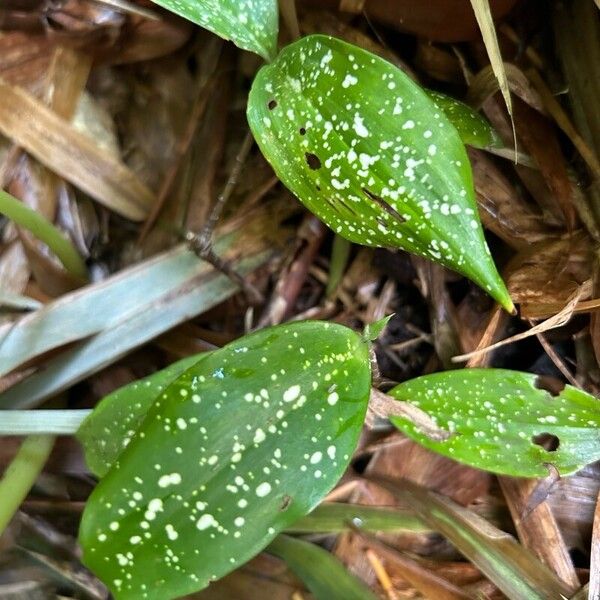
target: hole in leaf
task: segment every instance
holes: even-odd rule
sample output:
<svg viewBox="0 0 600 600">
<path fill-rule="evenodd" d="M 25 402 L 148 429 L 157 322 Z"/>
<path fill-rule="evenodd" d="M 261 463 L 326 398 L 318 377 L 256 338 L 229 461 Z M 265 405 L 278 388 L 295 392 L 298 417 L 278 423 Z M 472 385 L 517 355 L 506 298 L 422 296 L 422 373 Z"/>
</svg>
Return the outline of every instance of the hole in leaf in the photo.
<svg viewBox="0 0 600 600">
<path fill-rule="evenodd" d="M 400 222 L 405 222 L 405 219 L 389 204 L 382 198 L 368 189 L 363 187 L 362 190 L 367 196 L 370 199 L 380 206 L 385 211 L 395 219 Z"/>
<path fill-rule="evenodd" d="M 558 379 L 548 376 L 538 375 L 534 381 L 534 386 L 538 389 L 547 391 L 551 395 L 555 397 L 559 396 L 564 389 L 566 384 Z"/>
<path fill-rule="evenodd" d="M 303 127 L 302 126 L 299 130 L 300 135 L 305 135 L 306 133 L 306 129 Z"/>
<path fill-rule="evenodd" d="M 540 446 L 549 452 L 554 452 L 559 448 L 560 442 L 559 438 L 555 435 L 547 432 L 545 432 L 532 436 L 531 441 L 535 444 Z"/>
<path fill-rule="evenodd" d="M 315 170 L 320 169 L 322 165 L 320 160 L 318 156 L 312 153 L 305 153 L 305 158 L 308 165 L 310 169 Z"/>
<path fill-rule="evenodd" d="M 273 99 L 268 102 L 268 106 L 269 110 L 272 110 L 277 107 L 278 104 L 276 100 L 274 99 Z"/>
<path fill-rule="evenodd" d="M 287 510 L 292 503 L 293 500 L 291 496 L 287 495 L 283 495 L 282 501 L 280 505 L 279 510 L 283 512 L 283 511 Z"/>
</svg>

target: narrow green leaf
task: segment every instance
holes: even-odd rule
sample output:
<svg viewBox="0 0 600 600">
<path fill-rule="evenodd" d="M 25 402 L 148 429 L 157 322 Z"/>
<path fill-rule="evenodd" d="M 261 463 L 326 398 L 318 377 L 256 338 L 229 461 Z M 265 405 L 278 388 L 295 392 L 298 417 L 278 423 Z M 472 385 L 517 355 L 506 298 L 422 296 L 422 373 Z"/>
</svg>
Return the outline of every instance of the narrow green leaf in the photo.
<svg viewBox="0 0 600 600">
<path fill-rule="evenodd" d="M 151 0 L 155 3 L 193 22 L 225 39 L 230 40 L 240 48 L 256 53 L 268 61 L 273 59 L 277 52 L 278 22 L 278 9 L 277 0 Z"/>
<path fill-rule="evenodd" d="M 514 127 L 512 102 L 510 94 L 510 89 L 497 36 L 493 18 L 488 0 L 471 0 L 472 5 L 493 70 L 496 77 L 509 114 Z"/>
<path fill-rule="evenodd" d="M 60 261 L 65 269 L 74 277 L 84 282 L 87 278 L 87 271 L 84 261 L 73 244 L 54 224 L 49 221 L 40 213 L 36 211 L 6 192 L 0 189 L 0 213 L 6 216 L 20 226 L 26 229 L 50 248 Z"/>
<path fill-rule="evenodd" d="M 360 580 L 355 576 L 349 573 L 341 562 L 330 553 L 320 547 L 305 541 L 280 534 L 268 547 L 269 552 L 283 559 L 294 573 L 302 580 L 317 600 L 377 600 L 377 596 Z"/>
<path fill-rule="evenodd" d="M 337 533 L 350 529 L 350 525 L 369 531 L 400 531 L 423 532 L 430 530 L 410 511 L 400 509 L 341 503 L 324 503 L 315 508 L 311 513 L 300 519 L 287 528 L 285 532 L 298 533 Z"/>
<path fill-rule="evenodd" d="M 389 322 L 394 315 L 393 314 L 382 318 L 377 321 L 373 323 L 367 324 L 364 329 L 363 336 L 366 340 L 373 341 L 377 339 L 380 336 L 387 326 Z"/>
<path fill-rule="evenodd" d="M 274 62 L 262 68 L 255 79 L 249 98 L 248 120 L 259 146 L 281 180 L 309 209 L 340 235 L 353 242 L 369 246 L 401 248 L 438 262 L 461 273 L 482 287 L 510 312 L 513 304 L 489 254 L 477 212 L 470 164 L 463 144 L 456 130 L 444 114 L 420 87 L 392 64 L 360 48 L 328 36 L 310 35 L 283 49 Z"/>
<path fill-rule="evenodd" d="M 334 295 L 341 281 L 348 263 L 352 246 L 346 239 L 336 234 L 334 237 L 330 263 L 329 270 L 329 277 L 326 289 L 326 297 L 329 299 Z"/>
<path fill-rule="evenodd" d="M 509 534 L 500 530 L 478 515 L 447 498 L 424 488 L 408 480 L 394 481 L 376 476 L 366 476 L 372 481 L 392 492 L 395 496 L 418 514 L 427 525 L 444 536 L 511 600 L 563 600 L 570 596 L 569 587 L 527 549 L 523 547 Z"/>
<path fill-rule="evenodd" d="M 444 113 L 448 119 L 456 129 L 463 143 L 478 148 L 493 148 L 502 147 L 503 143 L 496 131 L 486 119 L 478 112 L 473 109 L 468 105 L 456 99 L 436 91 L 427 90 L 429 96 Z"/>
<path fill-rule="evenodd" d="M 370 368 L 367 343 L 356 333 L 335 323 L 301 322 L 258 331 L 210 354 L 165 388 L 117 461 L 91 495 L 83 515 L 80 536 L 85 562 L 111 589 L 117 598 L 166 600 L 204 588 L 209 582 L 230 572 L 260 551 L 281 531 L 314 508 L 343 474 L 358 439 L 370 393 Z"/>
<path fill-rule="evenodd" d="M 547 464 L 554 465 L 562 476 L 571 473 L 600 458 L 600 400 L 568 384 L 557 397 L 536 386 L 537 375 L 501 369 L 463 369 L 424 376 L 401 384 L 387 393 L 395 398 L 410 403 L 429 415 L 439 427 L 448 431 L 451 435 L 443 441 L 435 441 L 420 431 L 416 425 L 404 417 L 392 416 L 390 421 L 404 433 L 427 448 L 466 464 L 492 472 L 521 477 L 545 477 L 548 473 Z"/>
<path fill-rule="evenodd" d="M 81 425 L 76 435 L 84 449 L 87 466 L 98 477 L 104 477 L 140 427 L 146 415 L 153 403 L 166 387 L 179 377 L 182 373 L 206 358 L 208 353 L 184 358 L 168 367 L 145 378 L 122 387 L 105 397 Z"/>
</svg>

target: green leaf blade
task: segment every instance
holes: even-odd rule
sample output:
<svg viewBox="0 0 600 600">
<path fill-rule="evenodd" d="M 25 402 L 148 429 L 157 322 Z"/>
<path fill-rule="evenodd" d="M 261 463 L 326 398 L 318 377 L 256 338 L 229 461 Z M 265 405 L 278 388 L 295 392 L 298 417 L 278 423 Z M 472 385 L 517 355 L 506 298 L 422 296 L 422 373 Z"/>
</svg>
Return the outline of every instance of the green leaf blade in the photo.
<svg viewBox="0 0 600 600">
<path fill-rule="evenodd" d="M 359 335 L 343 326 L 317 322 L 303 322 L 261 330 L 210 354 L 168 386 L 151 407 L 143 424 L 88 500 L 79 535 L 86 564 L 106 582 L 118 599 L 148 598 L 165 600 L 198 590 L 247 561 L 269 543 L 282 530 L 313 509 L 340 478 L 358 441 L 370 391 L 368 347 Z"/>
<path fill-rule="evenodd" d="M 322 503 L 313 511 L 286 529 L 286 533 L 338 533 L 350 530 L 351 525 L 366 531 L 399 531 L 426 532 L 431 531 L 412 512 L 405 510 L 375 506 L 340 503 Z"/>
<path fill-rule="evenodd" d="M 420 377 L 393 388 L 388 394 L 396 399 L 409 402 L 428 414 L 438 426 L 449 431 L 452 435 L 444 441 L 435 441 L 423 433 L 407 418 L 395 416 L 389 420 L 405 434 L 429 449 L 474 467 L 497 473 L 519 477 L 545 477 L 548 473 L 547 463 L 554 465 L 561 475 L 567 475 L 600 458 L 600 401 L 587 393 L 567 385 L 558 396 L 552 396 L 546 390 L 536 388 L 536 375 L 500 369 L 465 369 Z M 558 447 L 549 451 L 539 443 L 543 434 L 554 436 Z"/>
<path fill-rule="evenodd" d="M 312 543 L 285 535 L 279 535 L 269 547 L 268 551 L 284 560 L 290 568 L 305 584 L 317 600 L 376 600 L 377 596 L 359 579 L 347 571 L 343 564 L 332 554 Z"/>
<path fill-rule="evenodd" d="M 429 96 L 444 113 L 456 129 L 463 143 L 478 148 L 495 148 L 502 147 L 503 143 L 498 134 L 488 121 L 468 105 L 454 98 L 436 91 L 427 90 Z"/>
<path fill-rule="evenodd" d="M 84 449 L 86 463 L 91 472 L 98 477 L 104 477 L 116 461 L 118 457 L 141 426 L 153 403 L 163 390 L 184 372 L 207 357 L 209 353 L 185 358 L 141 380 L 133 382 L 116 390 L 104 398 L 90 415 L 83 421 L 76 435 Z"/>
<path fill-rule="evenodd" d="M 278 9 L 277 0 L 152 0 L 153 2 L 206 29 L 225 39 L 230 40 L 240 48 L 256 53 L 268 61 L 273 59 L 277 52 L 278 20 Z"/>
<path fill-rule="evenodd" d="M 343 238 L 368 246 L 401 248 L 440 263 L 465 275 L 482 287 L 509 311 L 513 309 L 512 302 L 491 258 L 484 238 L 475 203 L 471 169 L 465 149 L 455 128 L 425 92 L 406 75 L 388 62 L 359 48 L 328 36 L 311 35 L 283 49 L 275 61 L 259 71 L 251 90 L 248 107 L 248 121 L 261 150 L 283 183 L 315 214 Z"/>
</svg>

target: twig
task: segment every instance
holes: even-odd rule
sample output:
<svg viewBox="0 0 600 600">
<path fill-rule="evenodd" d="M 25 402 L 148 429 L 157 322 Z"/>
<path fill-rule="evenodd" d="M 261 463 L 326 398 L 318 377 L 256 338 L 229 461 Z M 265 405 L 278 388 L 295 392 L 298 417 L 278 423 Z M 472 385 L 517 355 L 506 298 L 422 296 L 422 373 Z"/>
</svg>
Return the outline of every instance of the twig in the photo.
<svg viewBox="0 0 600 600">
<path fill-rule="evenodd" d="M 252 304 L 260 304 L 263 300 L 263 296 L 252 284 L 247 281 L 225 261 L 216 255 L 212 248 L 212 238 L 214 229 L 227 202 L 230 198 L 238 182 L 241 171 L 254 141 L 250 131 L 248 131 L 235 159 L 234 165 L 223 190 L 217 198 L 212 210 L 201 232 L 197 234 L 193 232 L 187 232 L 184 237 L 191 250 L 200 258 L 208 262 L 239 285 Z"/>
<path fill-rule="evenodd" d="M 268 305 L 259 321 L 258 328 L 277 324 L 283 321 L 291 308 L 295 303 L 308 274 L 311 265 L 328 230 L 314 215 L 307 215 L 300 226 L 297 237 L 297 241 L 292 250 L 289 262 L 284 269 L 276 286 Z"/>
</svg>

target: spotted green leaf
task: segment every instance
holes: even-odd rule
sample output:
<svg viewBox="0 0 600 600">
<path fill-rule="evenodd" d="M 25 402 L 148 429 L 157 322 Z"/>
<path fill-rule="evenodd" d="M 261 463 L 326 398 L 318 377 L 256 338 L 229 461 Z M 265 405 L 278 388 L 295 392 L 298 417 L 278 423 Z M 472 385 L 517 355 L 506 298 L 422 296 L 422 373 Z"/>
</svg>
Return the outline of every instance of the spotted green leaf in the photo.
<svg viewBox="0 0 600 600">
<path fill-rule="evenodd" d="M 535 386 L 538 381 L 536 375 L 501 369 L 464 369 L 420 377 L 399 385 L 387 393 L 395 398 L 411 403 L 429 415 L 439 427 L 451 433 L 450 437 L 443 441 L 435 441 L 423 433 L 408 419 L 401 417 L 390 417 L 391 422 L 407 435 L 429 449 L 469 465 L 496 473 L 522 477 L 542 477 L 548 474 L 547 464 L 553 464 L 562 476 L 571 473 L 600 458 L 600 401 L 587 393 L 568 385 L 557 397 Z"/>
<path fill-rule="evenodd" d="M 368 345 L 360 335 L 340 325 L 318 322 L 303 322 L 261 330 L 209 354 L 168 385 L 151 406 L 143 422 L 88 500 L 79 533 L 85 562 L 111 589 L 118 599 L 168 599 L 196 591 L 247 561 L 270 542 L 276 534 L 313 509 L 340 478 L 356 445 L 366 410 L 370 389 L 370 369 Z"/>
<path fill-rule="evenodd" d="M 354 575 L 350 574 L 341 562 L 329 552 L 314 544 L 285 535 L 280 535 L 268 547 L 269 552 L 283 559 L 294 573 L 303 581 L 316 600 L 377 600 L 377 596 L 360 580 Z"/>
<path fill-rule="evenodd" d="M 456 99 L 436 91 L 427 90 L 429 96 L 444 113 L 448 119 L 456 129 L 463 143 L 478 148 L 500 147 L 503 145 L 499 136 L 495 130 L 483 116 L 468 105 Z"/>
<path fill-rule="evenodd" d="M 225 39 L 230 40 L 240 48 L 256 53 L 268 61 L 275 57 L 277 50 L 278 24 L 278 9 L 277 0 L 151 0 L 156 4 L 189 20 Z"/>
<path fill-rule="evenodd" d="M 83 447 L 88 468 L 98 477 L 105 476 L 120 454 L 140 427 L 150 407 L 163 390 L 189 368 L 204 359 L 208 354 L 187 357 L 143 379 L 119 388 L 104 398 L 90 415 L 82 423 L 76 435 Z"/>
<path fill-rule="evenodd" d="M 281 180 L 307 207 L 343 238 L 368 246 L 402 248 L 445 265 L 467 276 L 487 291 L 508 310 L 513 310 L 513 304 L 489 254 L 476 208 L 470 164 L 460 137 L 448 119 L 423 90 L 401 71 L 386 61 L 360 48 L 328 36 L 310 35 L 283 49 L 274 62 L 259 71 L 252 86 L 248 106 L 248 121 L 259 146 Z"/>
</svg>

